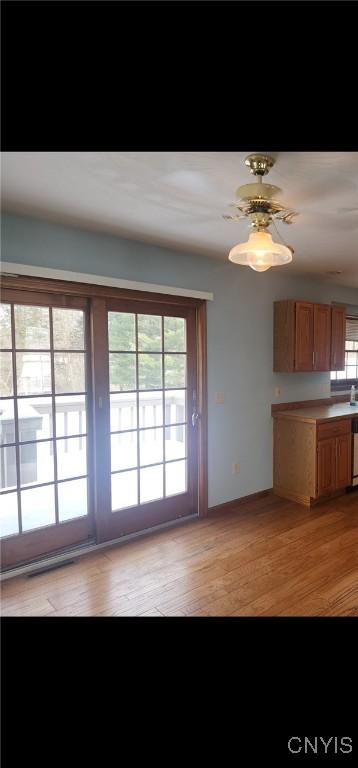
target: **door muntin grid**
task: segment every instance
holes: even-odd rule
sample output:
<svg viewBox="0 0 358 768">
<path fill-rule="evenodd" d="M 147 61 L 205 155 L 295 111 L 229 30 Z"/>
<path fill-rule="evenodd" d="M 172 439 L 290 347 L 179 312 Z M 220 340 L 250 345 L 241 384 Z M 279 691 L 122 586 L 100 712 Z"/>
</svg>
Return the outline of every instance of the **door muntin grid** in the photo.
<svg viewBox="0 0 358 768">
<path fill-rule="evenodd" d="M 187 363 L 186 322 L 184 318 L 141 313 L 109 311 L 108 316 L 110 400 L 111 410 L 111 464 L 112 512 L 187 492 L 188 488 L 187 471 L 188 446 L 187 421 Z"/>
<path fill-rule="evenodd" d="M 88 471 L 87 452 L 86 317 L 83 309 L 3 302 L 0 306 L 2 358 L 0 372 L 0 420 L 1 428 L 0 469 L 1 539 L 49 526 L 54 526 L 88 515 Z"/>
</svg>

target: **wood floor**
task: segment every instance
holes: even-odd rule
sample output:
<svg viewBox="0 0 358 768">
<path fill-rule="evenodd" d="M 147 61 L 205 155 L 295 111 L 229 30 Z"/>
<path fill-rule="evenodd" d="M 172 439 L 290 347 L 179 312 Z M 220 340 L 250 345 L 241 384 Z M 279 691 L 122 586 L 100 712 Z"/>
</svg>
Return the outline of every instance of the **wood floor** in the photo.
<svg viewBox="0 0 358 768">
<path fill-rule="evenodd" d="M 271 496 L 251 501 L 231 512 L 183 524 L 76 560 L 74 564 L 33 578 L 20 577 L 2 582 L 2 615 L 7 616 L 244 616 L 292 616 L 312 615 L 333 616 L 358 615 L 358 493 L 352 493 L 311 509 Z"/>
</svg>

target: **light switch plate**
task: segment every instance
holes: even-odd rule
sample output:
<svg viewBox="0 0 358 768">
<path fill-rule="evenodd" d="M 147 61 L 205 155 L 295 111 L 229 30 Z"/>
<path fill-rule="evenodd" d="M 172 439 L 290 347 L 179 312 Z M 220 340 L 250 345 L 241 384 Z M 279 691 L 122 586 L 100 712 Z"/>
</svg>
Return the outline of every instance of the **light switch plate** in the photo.
<svg viewBox="0 0 358 768">
<path fill-rule="evenodd" d="M 215 393 L 215 402 L 218 404 L 223 404 L 224 402 L 224 392 L 220 391 Z"/>
</svg>

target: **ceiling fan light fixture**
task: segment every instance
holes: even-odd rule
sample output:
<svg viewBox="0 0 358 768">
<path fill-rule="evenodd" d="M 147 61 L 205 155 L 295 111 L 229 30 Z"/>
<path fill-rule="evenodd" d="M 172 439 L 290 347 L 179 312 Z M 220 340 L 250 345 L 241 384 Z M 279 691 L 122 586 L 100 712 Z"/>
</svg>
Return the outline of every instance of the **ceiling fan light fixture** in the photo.
<svg viewBox="0 0 358 768">
<path fill-rule="evenodd" d="M 287 264 L 292 261 L 292 250 L 286 246 L 282 244 L 274 242 L 270 233 L 266 231 L 255 231 L 250 234 L 247 242 L 239 244 L 233 247 L 229 254 L 229 260 L 236 264 L 250 266 L 253 270 L 261 272 L 267 270 L 272 267 Z"/>
<path fill-rule="evenodd" d="M 254 271 L 261 272 L 266 271 L 272 267 L 291 263 L 294 252 L 293 248 L 282 243 L 274 242 L 268 228 L 275 218 L 280 219 L 287 224 L 297 215 L 295 211 L 287 207 L 275 199 L 282 192 L 278 187 L 263 183 L 262 179 L 275 164 L 275 159 L 267 155 L 253 154 L 246 158 L 245 165 L 249 167 L 256 180 L 254 183 L 243 185 L 236 191 L 237 201 L 233 206 L 237 209 L 237 214 L 224 216 L 226 220 L 237 221 L 245 217 L 249 219 L 252 231 L 247 242 L 238 244 L 231 249 L 228 257 L 233 263 L 251 267 Z"/>
</svg>

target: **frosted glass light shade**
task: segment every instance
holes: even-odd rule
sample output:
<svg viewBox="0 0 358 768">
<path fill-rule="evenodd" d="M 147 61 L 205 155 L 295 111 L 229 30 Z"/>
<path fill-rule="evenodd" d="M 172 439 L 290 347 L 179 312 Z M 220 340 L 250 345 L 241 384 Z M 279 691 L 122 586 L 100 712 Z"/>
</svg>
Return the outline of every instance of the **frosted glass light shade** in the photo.
<svg viewBox="0 0 358 768">
<path fill-rule="evenodd" d="M 249 266 L 256 271 L 262 272 L 267 270 L 271 267 L 286 264 L 292 261 L 292 252 L 288 247 L 273 241 L 270 233 L 260 231 L 251 233 L 247 242 L 234 246 L 229 253 L 229 260 L 237 264 Z"/>
</svg>

